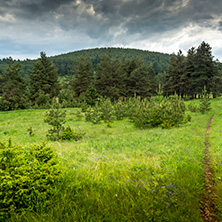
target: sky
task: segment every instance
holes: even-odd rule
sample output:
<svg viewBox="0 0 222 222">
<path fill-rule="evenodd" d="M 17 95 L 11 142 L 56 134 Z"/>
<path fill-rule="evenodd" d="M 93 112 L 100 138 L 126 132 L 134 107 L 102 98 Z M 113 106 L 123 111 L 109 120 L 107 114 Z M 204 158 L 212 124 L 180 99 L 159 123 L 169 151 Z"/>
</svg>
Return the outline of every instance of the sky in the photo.
<svg viewBox="0 0 222 222">
<path fill-rule="evenodd" d="M 198 47 L 202 41 L 209 43 L 212 48 L 212 53 L 214 57 L 222 61 L 222 0 L 0 0 L 0 58 L 5 58 L 10 56 L 15 59 L 32 59 L 40 57 L 40 51 L 46 52 L 47 56 L 57 55 L 78 50 L 103 47 L 111 47 L 134 48 L 145 50 L 167 53 L 176 53 L 181 49 L 185 56 L 191 47 Z"/>
</svg>

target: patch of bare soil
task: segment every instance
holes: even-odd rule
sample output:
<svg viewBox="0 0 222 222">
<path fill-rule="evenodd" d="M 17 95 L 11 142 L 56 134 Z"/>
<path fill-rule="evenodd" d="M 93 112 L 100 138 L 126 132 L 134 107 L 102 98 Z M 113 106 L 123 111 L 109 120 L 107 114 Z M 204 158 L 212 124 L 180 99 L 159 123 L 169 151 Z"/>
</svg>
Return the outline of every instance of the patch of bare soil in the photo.
<svg viewBox="0 0 222 222">
<path fill-rule="evenodd" d="M 210 158 L 209 149 L 210 146 L 208 138 L 210 133 L 211 126 L 211 122 L 212 123 L 215 113 L 211 118 L 206 129 L 205 138 L 205 150 L 203 164 L 204 173 L 205 181 L 205 188 L 202 200 L 201 213 L 202 218 L 204 222 L 218 222 L 217 218 L 216 213 L 214 202 L 215 197 L 214 190 L 213 171 L 211 166 L 211 162 Z"/>
</svg>

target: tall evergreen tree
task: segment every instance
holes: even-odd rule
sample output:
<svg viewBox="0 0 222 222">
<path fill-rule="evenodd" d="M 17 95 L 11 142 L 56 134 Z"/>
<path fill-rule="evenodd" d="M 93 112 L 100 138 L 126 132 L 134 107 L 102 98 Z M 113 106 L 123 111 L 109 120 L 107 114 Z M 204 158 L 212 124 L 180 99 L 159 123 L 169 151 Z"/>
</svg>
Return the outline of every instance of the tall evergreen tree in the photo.
<svg viewBox="0 0 222 222">
<path fill-rule="evenodd" d="M 212 81 L 214 73 L 214 68 L 215 70 L 211 48 L 209 44 L 203 41 L 196 51 L 195 62 L 195 72 L 194 72 L 192 77 L 193 87 L 197 93 L 201 94 L 205 86 L 206 88 L 207 93 L 210 93 L 212 90 Z"/>
<path fill-rule="evenodd" d="M 182 77 L 185 71 L 185 58 L 183 55 L 181 50 L 179 50 L 178 54 L 170 58 L 170 65 L 166 74 L 163 89 L 165 94 L 169 95 L 171 94 L 175 94 L 183 96 L 184 95 L 184 91 L 182 81 Z"/>
<path fill-rule="evenodd" d="M 93 82 L 93 69 L 91 60 L 87 57 L 81 57 L 77 60 L 77 64 L 76 64 L 73 69 L 74 73 L 74 78 L 70 83 L 72 87 L 75 92 L 75 95 L 79 97 L 81 94 L 85 94 L 85 93 L 89 87 Z"/>
<path fill-rule="evenodd" d="M 30 98 L 33 103 L 38 103 L 38 105 L 43 105 L 46 101 L 47 103 L 47 99 L 51 99 L 54 97 L 58 96 L 60 88 L 60 85 L 58 81 L 58 77 L 57 70 L 53 63 L 51 63 L 44 52 L 40 52 L 40 59 L 34 64 L 33 69 L 30 75 Z"/>
<path fill-rule="evenodd" d="M 138 60 L 137 65 L 137 66 L 132 72 L 130 78 L 132 83 L 133 81 L 134 83 L 134 85 L 132 89 L 132 92 L 138 96 L 142 97 L 143 98 L 149 97 L 153 95 L 154 95 L 156 87 L 155 76 L 155 71 L 154 71 L 152 66 L 148 67 L 145 64 L 142 60 Z"/>
<path fill-rule="evenodd" d="M 119 98 L 120 94 L 120 86 L 119 81 L 120 79 L 118 71 L 119 64 L 116 59 L 113 59 L 110 54 L 108 55 L 104 55 L 101 60 L 97 68 L 97 74 L 95 86 L 98 93 L 102 96 L 111 98 L 112 100 L 117 99 Z"/>
<path fill-rule="evenodd" d="M 120 88 L 120 92 L 121 96 L 129 97 L 133 97 L 134 95 L 135 94 L 144 98 L 155 94 L 156 88 L 156 77 L 155 72 L 152 65 L 151 64 L 148 68 L 146 65 L 143 61 L 142 59 L 137 58 L 133 59 L 122 59 L 118 72 L 121 74 L 120 83 L 121 87 Z"/>
<path fill-rule="evenodd" d="M 22 108 L 26 108 L 27 102 L 27 98 L 26 83 L 24 78 L 22 78 L 19 72 L 21 68 L 21 64 L 17 63 L 10 57 L 8 60 L 8 67 L 5 69 L 1 78 L 2 92 L 0 104 L 0 109 L 3 110 L 10 110 Z"/>
<path fill-rule="evenodd" d="M 195 65 L 196 57 L 196 50 L 193 46 L 192 48 L 188 50 L 188 52 L 185 64 L 185 71 L 182 77 L 181 82 L 182 80 L 182 85 L 185 95 L 189 96 L 190 98 L 194 98 L 197 93 L 197 91 L 195 91 L 195 86 L 194 75 L 196 68 L 196 63 Z"/>
<path fill-rule="evenodd" d="M 215 62 L 214 60 L 214 68 L 212 80 L 212 90 L 213 98 L 217 98 L 216 97 L 221 95 L 222 91 L 222 66 L 217 59 Z"/>
</svg>

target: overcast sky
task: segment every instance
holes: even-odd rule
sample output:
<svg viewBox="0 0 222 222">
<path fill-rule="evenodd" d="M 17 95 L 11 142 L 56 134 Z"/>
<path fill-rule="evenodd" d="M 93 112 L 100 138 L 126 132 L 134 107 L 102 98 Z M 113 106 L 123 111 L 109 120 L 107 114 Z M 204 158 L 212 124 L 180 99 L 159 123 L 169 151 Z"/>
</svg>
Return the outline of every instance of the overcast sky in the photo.
<svg viewBox="0 0 222 222">
<path fill-rule="evenodd" d="M 193 46 L 198 46 L 203 41 L 209 43 L 212 48 L 214 56 L 222 61 L 222 0 L 0 0 L 0 58 L 12 56 L 15 59 L 38 58 L 41 51 L 45 51 L 48 56 L 84 49 L 99 47 L 115 47 L 136 48 L 145 50 L 169 53 L 177 53 L 180 48 L 186 56 L 187 50 Z"/>
</svg>

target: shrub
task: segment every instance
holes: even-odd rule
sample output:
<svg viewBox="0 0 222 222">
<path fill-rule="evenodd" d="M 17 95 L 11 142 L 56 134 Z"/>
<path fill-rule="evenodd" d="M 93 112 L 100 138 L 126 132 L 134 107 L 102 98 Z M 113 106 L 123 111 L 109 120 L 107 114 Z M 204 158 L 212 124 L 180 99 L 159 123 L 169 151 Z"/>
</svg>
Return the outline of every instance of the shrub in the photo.
<svg viewBox="0 0 222 222">
<path fill-rule="evenodd" d="M 102 118 L 102 114 L 101 107 L 100 108 L 98 104 L 97 103 L 94 107 L 90 107 L 86 110 L 85 115 L 86 121 L 93 122 L 91 123 L 97 124 L 101 122 Z"/>
<path fill-rule="evenodd" d="M 61 107 L 57 99 L 54 99 L 52 103 L 52 105 L 50 111 L 46 113 L 44 121 L 50 125 L 52 126 L 52 128 L 48 130 L 47 138 L 51 140 L 58 140 L 60 137 L 60 132 L 61 132 L 63 128 L 63 124 L 65 123 L 66 111 L 63 111 L 59 108 Z"/>
<path fill-rule="evenodd" d="M 28 208 L 34 210 L 38 201 L 43 201 L 47 206 L 47 202 L 52 194 L 56 183 L 61 180 L 62 172 L 56 155 L 52 148 L 44 143 L 40 145 L 35 144 L 28 147 L 22 147 L 17 145 L 13 145 L 10 140 L 7 142 L 0 142 L 0 212 L 0 222 L 10 216 L 10 213 L 20 213 Z"/>
<path fill-rule="evenodd" d="M 194 112 L 198 112 L 199 109 L 197 105 L 190 103 L 188 106 L 189 111 Z"/>
<path fill-rule="evenodd" d="M 209 95 L 206 90 L 206 89 L 205 87 L 202 93 L 201 100 L 200 104 L 199 109 L 202 114 L 206 113 L 211 110 L 211 104 L 210 100 Z"/>
<path fill-rule="evenodd" d="M 148 99 L 144 99 L 140 101 L 140 103 L 136 102 L 136 106 L 132 107 L 131 113 L 132 113 L 131 119 L 137 127 L 147 128 L 160 126 L 164 128 L 167 128 L 178 125 L 183 122 L 184 117 L 185 113 L 185 105 L 183 101 L 179 97 L 175 95 L 175 96 L 168 98 L 161 98 L 161 100 L 158 100 L 154 97 L 149 100 Z"/>
<path fill-rule="evenodd" d="M 60 139 L 60 140 L 64 141 L 62 140 L 73 140 L 77 141 L 81 139 L 85 134 L 81 133 L 81 131 L 77 132 L 74 132 L 72 128 L 69 126 L 67 127 L 63 130 L 61 134 Z"/>
<path fill-rule="evenodd" d="M 115 118 L 115 112 L 111 101 L 108 97 L 107 99 L 103 101 L 100 105 L 102 114 L 102 119 L 106 122 L 113 122 L 113 121 Z"/>
<path fill-rule="evenodd" d="M 114 114 L 117 120 L 122 120 L 127 114 L 127 105 L 126 101 L 125 101 L 121 98 L 119 99 L 117 99 L 119 100 L 115 102 L 114 107 Z"/>
</svg>

